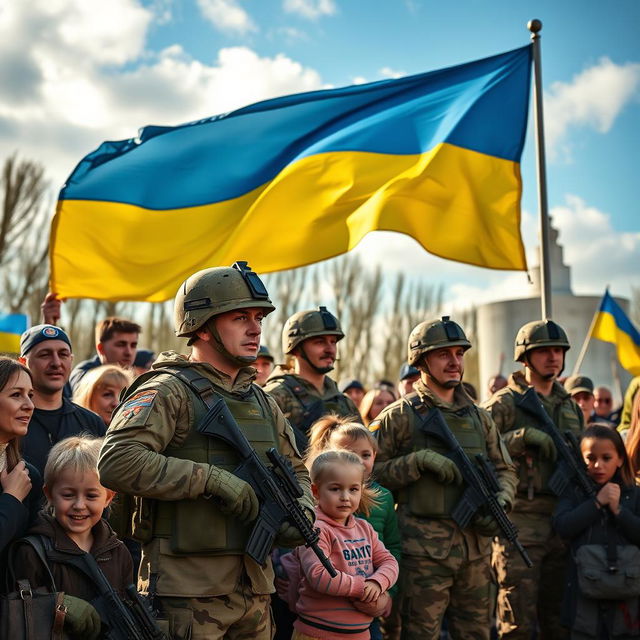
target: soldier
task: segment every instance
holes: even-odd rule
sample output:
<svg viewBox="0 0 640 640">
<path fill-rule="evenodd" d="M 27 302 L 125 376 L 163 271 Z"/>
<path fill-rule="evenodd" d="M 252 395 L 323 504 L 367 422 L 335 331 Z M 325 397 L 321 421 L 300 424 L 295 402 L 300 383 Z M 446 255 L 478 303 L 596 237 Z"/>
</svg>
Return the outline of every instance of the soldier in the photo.
<svg viewBox="0 0 640 640">
<path fill-rule="evenodd" d="M 534 387 L 546 411 L 561 432 L 571 430 L 578 438 L 583 425 L 582 412 L 557 380 L 564 367 L 565 355 L 570 346 L 565 331 L 552 320 L 528 322 L 517 332 L 514 359 L 524 365 L 524 372 L 515 372 L 510 376 L 508 384 L 485 403 L 502 435 L 519 473 L 517 500 L 511 517 L 519 530 L 519 538 L 533 562 L 533 569 L 527 568 L 521 558 L 497 543 L 494 549 L 494 560 L 499 582 L 498 615 L 498 630 L 501 638 L 530 640 L 539 624 L 540 640 L 558 640 L 569 636 L 559 623 L 566 555 L 565 547 L 551 529 L 551 519 L 557 500 L 548 486 L 548 481 L 555 468 L 556 450 L 551 438 L 537 427 L 535 419 L 517 407 L 514 401 L 530 387 Z"/>
<path fill-rule="evenodd" d="M 290 460 L 305 494 L 299 501 L 312 518 L 312 501 L 308 476 L 297 450 L 291 429 L 274 401 L 253 383 L 256 370 L 249 365 L 257 358 L 263 318 L 274 309 L 263 283 L 242 261 L 229 268 L 212 268 L 197 272 L 182 283 L 175 300 L 175 335 L 187 338 L 193 350 L 188 358 L 175 352 L 163 352 L 150 371 L 137 379 L 116 411 L 102 450 L 99 465 L 102 483 L 117 491 L 137 496 L 133 535 L 143 543 L 139 587 L 158 601 L 167 619 L 172 639 L 256 638 L 270 640 L 273 632 L 269 607 L 274 577 L 270 559 L 261 567 L 243 552 L 260 504 L 252 487 L 231 472 L 240 460 L 235 451 L 221 440 L 204 436 L 195 429 L 208 411 L 203 398 L 222 397 L 251 444 L 266 463 L 265 451 L 274 446 Z M 296 528 L 284 523 L 277 542 L 291 546 L 302 543 Z"/>
<path fill-rule="evenodd" d="M 448 426 L 472 461 L 477 453 L 488 458 L 495 467 L 501 490 L 497 497 L 504 508 L 511 508 L 517 479 L 510 458 L 488 413 L 474 404 L 461 385 L 464 368 L 464 352 L 472 346 L 460 326 L 446 316 L 439 320 L 420 323 L 410 334 L 408 345 L 408 363 L 418 368 L 421 377 L 414 385 L 414 391 L 390 405 L 370 425 L 370 429 L 378 434 L 379 451 L 375 468 L 377 479 L 390 490 L 397 491 L 399 524 L 403 535 L 399 595 L 403 638 L 439 639 L 445 610 L 451 635 L 456 638 L 489 640 L 493 617 L 495 590 L 491 576 L 491 538 L 498 533 L 497 525 L 491 516 L 477 514 L 467 528 L 461 529 L 450 517 L 464 490 L 460 472 L 438 440 L 425 435 L 420 430 L 424 413 L 435 406 L 440 410 Z"/>
<path fill-rule="evenodd" d="M 335 381 L 325 375 L 333 369 L 337 351 L 337 342 L 345 337 L 337 319 L 323 305 L 316 310 L 301 311 L 294 314 L 286 321 L 282 334 L 282 347 L 285 358 L 293 359 L 293 368 L 277 366 L 264 389 L 274 398 L 294 429 L 299 450 L 304 452 L 308 443 L 307 433 L 312 423 L 324 415 L 332 413 L 345 417 L 349 417 L 358 422 L 362 422 L 358 409 L 350 398 L 341 393 Z"/>
<path fill-rule="evenodd" d="M 257 358 L 253 365 L 257 371 L 255 383 L 262 387 L 264 387 L 273 367 L 274 359 L 266 345 L 260 345 Z"/>
</svg>

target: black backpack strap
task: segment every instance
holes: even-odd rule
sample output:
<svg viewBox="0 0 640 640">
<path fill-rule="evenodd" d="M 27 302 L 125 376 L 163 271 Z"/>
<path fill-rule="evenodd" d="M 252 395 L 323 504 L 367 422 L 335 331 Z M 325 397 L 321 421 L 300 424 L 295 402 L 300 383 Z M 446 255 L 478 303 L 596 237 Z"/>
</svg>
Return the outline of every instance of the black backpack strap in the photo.
<svg viewBox="0 0 640 640">
<path fill-rule="evenodd" d="M 133 383 L 123 391 L 120 397 L 120 406 L 136 392 L 139 387 L 144 383 L 160 374 L 169 374 L 179 379 L 195 393 L 209 409 L 218 397 L 212 383 L 206 378 L 192 369 L 183 367 L 163 367 L 146 372 L 135 379 Z"/>
<path fill-rule="evenodd" d="M 30 535 L 16 541 L 12 544 L 8 554 L 8 580 L 12 584 L 11 591 L 16 581 L 14 562 L 15 552 L 18 545 L 25 543 L 32 547 L 44 568 L 49 579 L 49 587 L 51 594 L 57 591 L 53 575 L 47 559 L 47 551 L 51 550 L 53 546 L 49 537 L 40 535 Z"/>
<path fill-rule="evenodd" d="M 302 406 L 305 412 L 306 413 L 315 408 L 318 403 L 323 401 L 318 398 L 312 398 L 311 394 L 291 375 L 283 375 L 283 382 Z"/>
<path fill-rule="evenodd" d="M 404 396 L 403 401 L 422 419 L 424 419 L 430 410 L 431 408 L 426 405 L 421 399 L 417 392 L 412 392 Z"/>
</svg>

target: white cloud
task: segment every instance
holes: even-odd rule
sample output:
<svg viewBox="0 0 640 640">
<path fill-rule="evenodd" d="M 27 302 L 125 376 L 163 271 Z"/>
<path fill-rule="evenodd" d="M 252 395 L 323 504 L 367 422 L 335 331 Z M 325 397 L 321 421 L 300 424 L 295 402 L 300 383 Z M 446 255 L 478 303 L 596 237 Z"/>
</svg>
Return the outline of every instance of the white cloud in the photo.
<svg viewBox="0 0 640 640">
<path fill-rule="evenodd" d="M 402 77 L 406 75 L 406 72 L 401 70 L 396 70 L 386 66 L 378 70 L 381 77 L 394 79 Z"/>
<path fill-rule="evenodd" d="M 574 293 L 595 294 L 602 292 L 608 283 L 613 291 L 617 295 L 628 295 L 630 285 L 638 285 L 640 277 L 638 270 L 640 263 L 640 232 L 617 231 L 612 227 L 610 214 L 588 205 L 583 199 L 575 195 L 566 195 L 564 205 L 553 207 L 550 212 L 554 226 L 560 231 L 559 242 L 565 246 L 565 262 L 572 267 L 573 285 Z"/>
<path fill-rule="evenodd" d="M 0 134 L 0 159 L 16 150 L 24 157 L 42 162 L 54 185 L 60 185 L 81 157 L 99 145 L 101 141 L 132 137 L 140 127 L 149 124 L 172 125 L 209 116 L 278 95 L 318 89 L 324 87 L 319 74 L 283 54 L 263 58 L 246 46 L 220 49 L 210 64 L 195 60 L 176 44 L 157 53 L 145 50 L 147 32 L 154 16 L 133 0 L 112 0 L 93 12 L 78 8 L 84 0 L 35 0 L 29 3 L 6 3 L 0 13 Z M 115 21 L 123 21 L 118 30 L 112 28 Z"/>
<path fill-rule="evenodd" d="M 197 0 L 200 9 L 204 17 L 209 20 L 219 31 L 235 33 L 241 35 L 257 31 L 257 27 L 251 19 L 248 13 L 238 4 L 237 0 Z"/>
<path fill-rule="evenodd" d="M 334 0 L 284 0 L 283 4 L 283 8 L 286 12 L 297 14 L 307 19 L 314 20 L 326 15 L 334 15 L 337 10 Z"/>
<path fill-rule="evenodd" d="M 570 149 L 565 139 L 571 127 L 589 127 L 600 133 L 608 132 L 619 114 L 630 101 L 638 96 L 640 85 L 640 63 L 627 63 L 619 66 L 605 56 L 595 65 L 574 76 L 570 83 L 554 82 L 545 94 L 545 137 L 552 157 L 560 154 L 570 157 Z"/>
</svg>

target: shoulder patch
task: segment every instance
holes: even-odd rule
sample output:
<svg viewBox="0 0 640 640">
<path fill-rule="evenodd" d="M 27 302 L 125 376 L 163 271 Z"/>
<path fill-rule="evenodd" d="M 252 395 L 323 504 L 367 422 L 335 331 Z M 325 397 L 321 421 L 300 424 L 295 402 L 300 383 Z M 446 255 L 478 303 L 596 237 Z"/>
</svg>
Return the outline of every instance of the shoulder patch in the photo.
<svg viewBox="0 0 640 640">
<path fill-rule="evenodd" d="M 157 390 L 151 389 L 139 391 L 126 401 L 122 407 L 121 414 L 127 420 L 139 414 L 144 408 L 150 408 L 158 392 Z"/>
</svg>

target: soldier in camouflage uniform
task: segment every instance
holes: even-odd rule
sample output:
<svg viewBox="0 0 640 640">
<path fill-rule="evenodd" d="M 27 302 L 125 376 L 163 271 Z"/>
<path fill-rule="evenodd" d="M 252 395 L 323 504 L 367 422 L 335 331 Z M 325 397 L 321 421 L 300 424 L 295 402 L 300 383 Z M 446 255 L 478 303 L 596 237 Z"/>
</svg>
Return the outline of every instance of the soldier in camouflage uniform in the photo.
<svg viewBox="0 0 640 640">
<path fill-rule="evenodd" d="M 497 497 L 502 506 L 509 510 L 515 493 L 516 475 L 508 453 L 489 414 L 475 405 L 461 385 L 464 366 L 464 352 L 472 346 L 459 326 L 447 317 L 419 324 L 410 334 L 408 346 L 408 363 L 420 369 L 420 379 L 414 384 L 414 391 L 387 407 L 369 426 L 378 436 L 379 449 L 375 470 L 379 483 L 397 492 L 399 522 L 403 538 L 399 593 L 402 622 L 402 639 L 439 639 L 445 610 L 452 638 L 461 640 L 474 639 L 488 640 L 494 615 L 495 587 L 490 564 L 491 538 L 498 533 L 497 522 L 490 516 L 477 514 L 467 528 L 461 529 L 450 516 L 464 491 L 461 474 L 446 452 L 441 442 L 422 433 L 420 427 L 424 411 L 435 407 L 440 410 L 448 426 L 472 461 L 477 453 L 488 458 L 494 466 L 501 489 Z"/>
<path fill-rule="evenodd" d="M 570 347 L 565 331 L 552 320 L 529 322 L 518 331 L 515 343 L 515 360 L 524 364 L 524 371 L 510 375 L 508 386 L 498 391 L 483 405 L 491 414 L 517 467 L 519 478 L 516 503 L 511 518 L 519 530 L 519 538 L 534 564 L 532 569 L 527 568 L 519 555 L 497 543 L 494 548 L 494 562 L 499 582 L 498 615 L 498 630 L 501 638 L 530 640 L 538 626 L 540 640 L 561 640 L 569 635 L 560 625 L 560 611 L 564 582 L 563 578 L 567 559 L 565 546 L 551 530 L 551 519 L 557 501 L 547 484 L 554 470 L 557 453 L 551 438 L 537 427 L 535 419 L 516 407 L 515 400 L 531 386 L 535 388 L 546 411 L 561 432 L 571 430 L 578 438 L 583 425 L 582 412 L 557 380 L 564 366 L 565 353 Z"/>
<path fill-rule="evenodd" d="M 350 398 L 340 392 L 336 383 L 326 375 L 333 369 L 337 351 L 337 342 L 345 337 L 337 319 L 323 305 L 317 309 L 294 313 L 286 322 L 282 334 L 282 347 L 285 357 L 293 360 L 293 368 L 276 367 L 264 389 L 274 398 L 294 429 L 298 445 L 302 452 L 306 449 L 308 442 L 307 434 L 310 427 L 317 419 L 329 413 L 335 413 L 340 416 L 353 418 L 356 422 L 362 422 L 358 409 Z"/>
<path fill-rule="evenodd" d="M 99 465 L 102 483 L 113 490 L 137 496 L 133 522 L 133 535 L 143 543 L 139 585 L 143 592 L 153 595 L 167 619 L 170 636 L 176 639 L 208 640 L 246 638 L 270 640 L 273 632 L 269 606 L 274 576 L 270 559 L 262 567 L 243 553 L 249 532 L 260 508 L 253 488 L 232 473 L 240 458 L 224 441 L 198 433 L 196 427 L 208 411 L 203 397 L 223 398 L 246 437 L 266 463 L 265 451 L 273 445 L 290 460 L 305 494 L 299 501 L 313 519 L 309 478 L 296 447 L 293 432 L 275 402 L 253 383 L 256 370 L 249 365 L 255 360 L 259 345 L 262 319 L 274 308 L 260 279 L 242 262 L 230 268 L 207 269 L 194 274 L 181 285 L 175 300 L 175 334 L 188 338 L 193 350 L 189 358 L 174 352 L 163 352 L 150 371 L 138 378 L 115 413 L 102 450 Z M 296 528 L 284 523 L 277 542 L 292 546 L 302 543 Z"/>
</svg>

